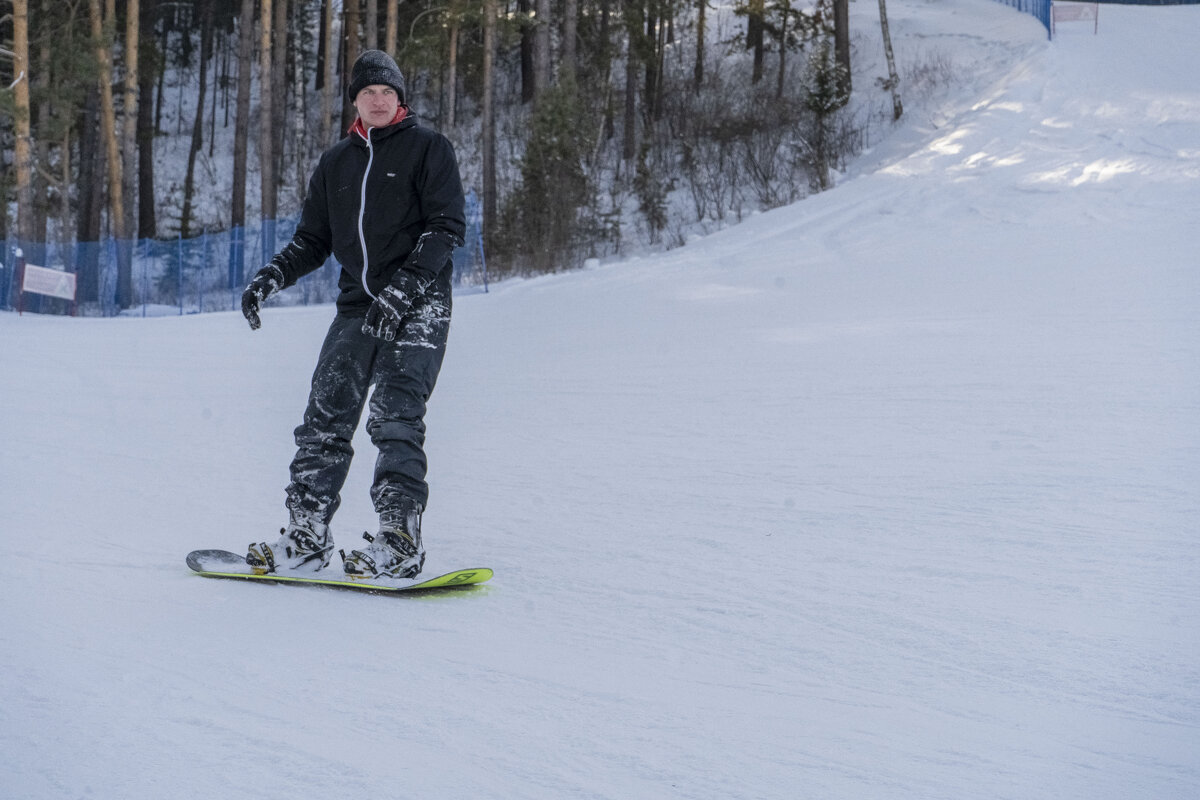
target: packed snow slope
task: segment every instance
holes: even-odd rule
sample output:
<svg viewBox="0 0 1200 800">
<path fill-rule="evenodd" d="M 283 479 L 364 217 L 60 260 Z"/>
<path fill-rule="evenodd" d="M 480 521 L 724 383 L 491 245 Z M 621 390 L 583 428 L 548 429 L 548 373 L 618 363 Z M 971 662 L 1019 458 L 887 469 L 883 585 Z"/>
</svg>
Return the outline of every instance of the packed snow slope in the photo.
<svg viewBox="0 0 1200 800">
<path fill-rule="evenodd" d="M 282 489 L 315 355 L 332 308 L 269 310 L 254 334 L 237 313 L 141 320 L 0 316 L 3 555 L 0 566 L 0 796 L 15 798 L 286 798 L 397 797 L 596 798 L 1044 798 L 1180 800 L 1200 796 L 1200 516 L 1200 262 L 1195 241 L 1200 191 L 1200 8 L 1102 7 L 1099 36 L 1080 25 L 1050 45 L 1033 19 L 982 0 L 888 3 L 898 42 L 935 44 L 994 64 L 991 80 L 966 87 L 932 116 L 915 116 L 847 173 L 840 187 L 663 255 L 522 282 L 458 299 L 450 353 L 428 417 L 433 501 L 425 519 L 429 569 L 490 565 L 497 577 L 480 590 L 433 597 L 391 597 L 207 580 L 187 572 L 183 555 L 197 547 L 240 548 L 283 524 Z M 363 437 L 335 529 L 343 547 L 375 524 L 367 497 L 373 447 Z"/>
</svg>

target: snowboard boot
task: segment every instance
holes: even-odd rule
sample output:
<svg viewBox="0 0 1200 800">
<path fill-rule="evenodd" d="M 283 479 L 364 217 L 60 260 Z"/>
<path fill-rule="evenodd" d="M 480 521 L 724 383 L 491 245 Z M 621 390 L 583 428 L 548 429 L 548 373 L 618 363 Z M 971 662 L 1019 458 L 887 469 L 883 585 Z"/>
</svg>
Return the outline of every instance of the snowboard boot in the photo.
<svg viewBox="0 0 1200 800">
<path fill-rule="evenodd" d="M 396 513 L 382 512 L 379 532 L 374 536 L 368 533 L 362 534 L 368 545 L 347 555 L 342 550 L 343 568 L 349 577 L 405 579 L 417 576 L 423 567 L 425 555 L 420 533 L 421 506 L 413 505 L 407 511 Z"/>
<path fill-rule="evenodd" d="M 307 517 L 297 516 L 292 518 L 288 526 L 280 531 L 281 537 L 273 543 L 262 542 L 249 544 L 246 562 L 258 574 L 266 574 L 281 571 L 300 571 L 315 572 L 327 566 L 331 558 L 334 546 L 328 525 Z"/>
</svg>

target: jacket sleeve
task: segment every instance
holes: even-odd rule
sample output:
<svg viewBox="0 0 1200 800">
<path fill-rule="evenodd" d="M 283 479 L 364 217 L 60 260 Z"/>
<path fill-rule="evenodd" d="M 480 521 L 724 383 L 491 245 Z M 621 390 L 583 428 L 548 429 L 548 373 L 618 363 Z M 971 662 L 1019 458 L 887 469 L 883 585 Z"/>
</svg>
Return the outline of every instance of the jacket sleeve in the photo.
<svg viewBox="0 0 1200 800">
<path fill-rule="evenodd" d="M 463 189 L 456 157 L 452 145 L 443 135 L 437 135 L 426 154 L 420 173 L 419 192 L 424 228 L 413 250 L 402 267 L 432 280 L 449 262 L 454 249 L 463 245 L 466 230 Z"/>
<path fill-rule="evenodd" d="M 332 239 L 324 176 L 325 159 L 323 157 L 311 176 L 299 223 L 291 241 L 271 259 L 270 263 L 278 266 L 284 276 L 284 288 L 294 285 L 299 279 L 321 267 L 332 252 Z"/>
</svg>

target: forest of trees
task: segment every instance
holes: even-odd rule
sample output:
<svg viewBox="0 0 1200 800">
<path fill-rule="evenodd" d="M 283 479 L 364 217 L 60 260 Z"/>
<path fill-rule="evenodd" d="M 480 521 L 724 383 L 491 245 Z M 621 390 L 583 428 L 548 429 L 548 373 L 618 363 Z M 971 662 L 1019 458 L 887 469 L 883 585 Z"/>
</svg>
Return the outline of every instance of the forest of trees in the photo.
<svg viewBox="0 0 1200 800">
<path fill-rule="evenodd" d="M 631 239 L 673 245 L 695 221 L 719 225 L 753 211 L 778 206 L 828 186 L 831 172 L 862 144 L 860 125 L 841 112 L 851 95 L 847 0 L 165 0 L 5 0 L 0 3 L 0 240 L 80 242 L 185 237 L 296 213 L 315 158 L 353 122 L 343 88 L 350 64 L 364 48 L 392 52 L 408 80 L 408 102 L 426 122 L 449 136 L 459 153 L 465 183 L 481 199 L 489 264 L 498 275 L 571 268 L 586 258 L 616 253 Z M 889 46 L 890 83 L 896 118 L 902 112 Z M 133 296 L 124 276 L 118 283 L 118 299 Z"/>
</svg>

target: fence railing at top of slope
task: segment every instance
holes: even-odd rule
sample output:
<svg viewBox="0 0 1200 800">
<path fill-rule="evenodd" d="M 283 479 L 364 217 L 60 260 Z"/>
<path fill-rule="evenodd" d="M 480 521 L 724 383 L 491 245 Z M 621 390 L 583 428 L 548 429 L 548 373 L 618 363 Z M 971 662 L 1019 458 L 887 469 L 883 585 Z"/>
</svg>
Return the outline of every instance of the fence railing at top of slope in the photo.
<svg viewBox="0 0 1200 800">
<path fill-rule="evenodd" d="M 1047 32 L 1047 38 L 1051 37 L 1052 26 L 1051 15 L 1051 8 L 1052 0 L 994 0 L 1005 5 L 1015 8 L 1020 11 L 1030 14 L 1042 22 Z"/>
<path fill-rule="evenodd" d="M 27 312 L 58 314 L 77 312 L 92 316 L 185 314 L 240 309 L 240 296 L 247 281 L 276 250 L 290 239 L 300 219 L 295 217 L 265 222 L 256 226 L 208 233 L 186 239 L 121 241 L 109 238 L 99 242 L 72 242 L 67 244 L 0 240 L 0 310 L 20 307 Z M 488 278 L 482 239 L 481 205 L 474 193 L 468 193 L 466 206 L 468 227 L 465 245 L 453 253 L 455 291 L 486 291 Z M 20 301 L 20 263 L 34 264 L 76 274 L 76 303 L 29 293 Z M 331 257 L 325 265 L 279 296 L 271 304 L 302 305 L 329 303 L 337 298 L 340 267 Z M 131 256 L 132 302 L 122 311 L 118 295 L 118 253 L 123 246 Z"/>
</svg>

